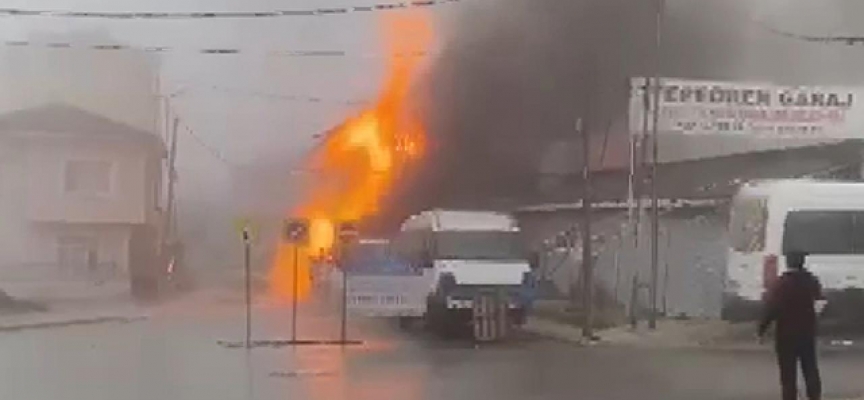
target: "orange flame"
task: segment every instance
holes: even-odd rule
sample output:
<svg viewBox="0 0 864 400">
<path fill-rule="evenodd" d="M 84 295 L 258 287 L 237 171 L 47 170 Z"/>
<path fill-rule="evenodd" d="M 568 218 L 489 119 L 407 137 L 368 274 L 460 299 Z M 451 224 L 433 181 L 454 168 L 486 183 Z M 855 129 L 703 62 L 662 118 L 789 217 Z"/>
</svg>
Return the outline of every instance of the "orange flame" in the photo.
<svg viewBox="0 0 864 400">
<path fill-rule="evenodd" d="M 389 193 L 405 168 L 424 154 L 426 134 L 422 122 L 409 95 L 412 79 L 419 66 L 420 58 L 403 55 L 428 48 L 432 38 L 431 24 L 426 13 L 397 13 L 385 19 L 385 33 L 389 50 L 393 54 L 389 59 L 386 81 L 374 105 L 347 119 L 328 136 L 325 143 L 310 157 L 310 168 L 313 172 L 314 182 L 310 191 L 294 213 L 310 220 L 309 254 L 301 255 L 298 270 L 298 298 L 305 299 L 311 289 L 309 255 L 328 253 L 334 246 L 335 236 L 334 227 L 341 221 L 359 221 L 379 213 L 379 206 Z M 290 245 L 280 244 L 270 276 L 270 291 L 279 298 L 290 298 L 293 291 L 293 250 Z"/>
</svg>

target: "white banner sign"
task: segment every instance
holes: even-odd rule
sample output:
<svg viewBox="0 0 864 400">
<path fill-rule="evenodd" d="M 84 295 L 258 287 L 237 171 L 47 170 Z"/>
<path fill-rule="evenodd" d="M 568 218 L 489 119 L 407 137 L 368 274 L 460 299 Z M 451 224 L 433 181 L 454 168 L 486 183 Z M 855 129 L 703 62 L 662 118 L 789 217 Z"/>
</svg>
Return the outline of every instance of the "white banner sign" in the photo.
<svg viewBox="0 0 864 400">
<path fill-rule="evenodd" d="M 426 298 L 434 283 L 434 275 L 429 270 L 424 270 L 422 275 L 416 274 L 397 274 L 393 275 L 381 274 L 373 274 L 369 275 L 348 273 L 348 289 L 346 295 L 347 306 L 350 313 L 369 317 L 389 317 L 408 316 L 419 317 L 424 315 L 426 308 Z M 341 271 L 334 271 L 334 277 L 331 281 L 334 295 L 341 296 Z"/>
<path fill-rule="evenodd" d="M 663 134 L 672 133 L 691 135 L 728 135 L 806 138 L 862 138 L 864 131 L 864 88 L 834 87 L 787 87 L 768 84 L 688 80 L 661 77 L 660 108 L 658 131 Z M 647 124 L 649 135 L 652 130 L 653 94 L 647 84 L 652 83 L 650 78 L 633 78 L 631 82 L 630 107 L 630 133 L 641 134 Z"/>
</svg>

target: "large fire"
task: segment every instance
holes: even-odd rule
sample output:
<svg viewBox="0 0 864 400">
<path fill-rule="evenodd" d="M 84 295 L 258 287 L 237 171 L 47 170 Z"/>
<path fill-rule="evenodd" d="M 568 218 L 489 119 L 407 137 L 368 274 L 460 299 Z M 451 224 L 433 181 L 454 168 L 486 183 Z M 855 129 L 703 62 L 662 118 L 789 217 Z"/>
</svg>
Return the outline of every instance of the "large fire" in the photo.
<svg viewBox="0 0 864 400">
<path fill-rule="evenodd" d="M 328 253 L 333 247 L 335 238 L 334 227 L 341 221 L 359 221 L 378 213 L 379 207 L 407 167 L 424 155 L 426 133 L 416 107 L 409 95 L 412 79 L 418 68 L 422 58 L 409 55 L 429 48 L 432 37 L 431 25 L 426 13 L 397 13 L 384 19 L 385 37 L 391 55 L 388 59 L 386 81 L 374 104 L 349 118 L 333 131 L 309 159 L 308 166 L 313 182 L 303 201 L 293 214 L 310 219 L 310 232 L 309 245 L 299 251 L 297 291 L 300 299 L 305 298 L 310 290 L 310 256 Z M 294 248 L 284 243 L 279 245 L 269 279 L 272 294 L 280 298 L 290 298 L 295 288 L 293 278 Z"/>
</svg>

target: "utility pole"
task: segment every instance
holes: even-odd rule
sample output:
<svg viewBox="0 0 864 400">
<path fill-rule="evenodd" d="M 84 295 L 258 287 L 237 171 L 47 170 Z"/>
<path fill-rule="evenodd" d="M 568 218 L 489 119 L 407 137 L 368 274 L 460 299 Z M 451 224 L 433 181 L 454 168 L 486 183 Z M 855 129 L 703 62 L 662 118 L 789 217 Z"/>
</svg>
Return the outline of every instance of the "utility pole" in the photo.
<svg viewBox="0 0 864 400">
<path fill-rule="evenodd" d="M 593 291 L 593 266 L 591 225 L 592 211 L 592 204 L 590 158 L 591 151 L 589 134 L 584 127 L 583 118 L 578 118 L 576 122 L 576 133 L 582 136 L 583 159 L 583 183 L 582 206 L 583 213 L 582 234 L 582 256 L 583 296 L 584 320 L 582 333 L 584 337 L 589 339 L 593 337 L 593 320 L 594 316 Z"/>
<path fill-rule="evenodd" d="M 164 225 L 162 231 L 162 236 L 160 254 L 166 256 L 167 245 L 169 242 L 169 238 L 176 208 L 174 207 L 175 199 L 175 183 L 176 175 L 175 166 L 177 150 L 177 141 L 179 120 L 175 116 L 173 123 L 171 133 L 167 168 L 168 172 L 167 195 Z"/>
<path fill-rule="evenodd" d="M 651 191 L 652 222 L 651 241 L 651 274 L 650 297 L 651 309 L 649 323 L 650 329 L 656 329 L 658 309 L 657 305 L 658 285 L 659 249 L 659 209 L 657 187 L 657 174 L 659 158 L 658 143 L 658 130 L 660 111 L 661 71 L 662 59 L 662 36 L 665 0 L 656 0 L 655 31 L 655 66 L 653 83 L 652 136 Z"/>
<path fill-rule="evenodd" d="M 644 83 L 642 125 L 642 131 L 634 143 L 634 152 L 639 152 L 639 156 L 633 155 L 633 160 L 634 166 L 638 161 L 639 167 L 632 166 L 633 170 L 631 180 L 636 182 L 633 196 L 636 202 L 635 209 L 635 218 L 631 221 L 633 224 L 634 247 L 640 247 L 640 235 L 645 212 L 643 199 L 646 193 L 645 183 L 645 179 L 648 174 L 648 160 L 647 151 L 649 144 L 649 133 L 651 117 L 651 79 L 645 78 Z"/>
<path fill-rule="evenodd" d="M 177 208 L 174 193 L 174 185 L 176 178 L 175 166 L 177 153 L 176 150 L 179 119 L 176 115 L 172 118 L 171 115 L 171 100 L 185 93 L 189 88 L 182 87 L 169 94 L 159 96 L 162 100 L 162 113 L 164 125 L 164 141 L 169 142 L 168 167 L 168 176 L 167 201 L 165 209 L 165 217 L 160 250 L 162 255 L 168 242 L 167 238 L 172 235 L 176 236 L 177 218 Z M 161 78 L 157 78 L 158 82 L 157 85 L 161 87 Z"/>
<path fill-rule="evenodd" d="M 170 132 L 171 118 L 170 116 L 171 112 L 171 108 L 170 104 L 171 96 L 162 96 L 162 100 L 161 104 L 163 109 L 162 111 L 163 115 L 164 131 L 163 138 L 166 142 L 170 140 Z"/>
<path fill-rule="evenodd" d="M 582 86 L 581 115 L 576 121 L 576 133 L 582 137 L 582 176 L 583 180 L 582 203 L 583 218 L 582 225 L 582 282 L 584 322 L 582 332 L 583 338 L 593 341 L 594 335 L 594 272 L 592 244 L 592 200 L 591 145 L 590 130 L 592 118 L 593 85 L 593 79 L 599 79 L 596 56 L 590 38 L 595 37 L 589 28 L 591 24 L 585 24 L 586 30 L 583 35 L 582 49 L 586 59 L 586 63 L 582 71 Z"/>
<path fill-rule="evenodd" d="M 668 316 L 668 305 L 667 298 L 668 294 L 669 276 L 669 269 L 670 265 L 669 261 L 671 249 L 671 227 L 667 227 L 666 232 L 666 257 L 664 272 L 664 278 L 662 298 L 662 308 L 664 316 Z"/>
<path fill-rule="evenodd" d="M 650 92 L 650 83 L 647 78 L 640 82 L 643 91 L 642 102 L 643 109 L 642 118 L 642 128 L 638 135 L 634 134 L 630 131 L 629 140 L 629 164 L 628 187 L 628 222 L 632 231 L 634 247 L 639 247 L 639 237 L 643 202 L 642 198 L 644 190 L 643 186 L 643 175 L 645 155 L 644 147 L 647 142 L 647 137 L 649 128 Z M 630 90 L 634 89 L 631 85 Z M 630 85 L 634 82 L 631 80 Z"/>
<path fill-rule="evenodd" d="M 245 336 L 245 345 L 247 349 L 251 349 L 252 310 L 251 312 L 251 260 L 250 253 L 251 239 L 248 224 L 243 227 L 242 233 L 244 245 L 244 268 L 245 290 L 245 309 L 246 313 Z"/>
<path fill-rule="evenodd" d="M 622 243 L 625 237 L 619 238 L 619 242 L 617 251 L 613 254 L 613 267 L 615 271 L 615 277 L 613 289 L 615 303 L 619 302 L 619 291 L 620 269 L 620 254 L 622 250 Z"/>
</svg>

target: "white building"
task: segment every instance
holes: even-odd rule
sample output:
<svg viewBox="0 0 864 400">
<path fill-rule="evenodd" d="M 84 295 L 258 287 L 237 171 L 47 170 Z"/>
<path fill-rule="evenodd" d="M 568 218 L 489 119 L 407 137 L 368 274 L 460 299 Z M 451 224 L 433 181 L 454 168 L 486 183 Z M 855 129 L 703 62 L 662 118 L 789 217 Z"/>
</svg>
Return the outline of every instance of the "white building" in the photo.
<svg viewBox="0 0 864 400">
<path fill-rule="evenodd" d="M 161 139 L 155 135 L 66 105 L 51 105 L 22 110 L 0 116 L 0 287 L 12 296 L 31 298 L 57 298 L 87 296 L 112 290 L 128 294 L 130 277 L 150 263 L 147 253 L 156 251 L 156 232 L 160 217 L 159 200 L 162 182 L 162 159 L 165 153 Z"/>
</svg>

